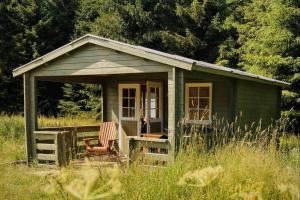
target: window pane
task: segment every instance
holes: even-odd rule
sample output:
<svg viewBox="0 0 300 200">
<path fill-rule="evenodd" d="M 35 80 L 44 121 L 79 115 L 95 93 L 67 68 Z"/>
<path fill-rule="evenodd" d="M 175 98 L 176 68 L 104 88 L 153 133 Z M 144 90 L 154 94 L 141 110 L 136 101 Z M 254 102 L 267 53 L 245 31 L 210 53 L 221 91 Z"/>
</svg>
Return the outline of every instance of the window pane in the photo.
<svg viewBox="0 0 300 200">
<path fill-rule="evenodd" d="M 129 107 L 135 108 L 135 100 L 136 99 L 132 98 L 129 100 L 130 104 L 129 102 Z"/>
<path fill-rule="evenodd" d="M 156 98 L 155 88 L 151 88 L 150 91 L 150 98 Z"/>
<path fill-rule="evenodd" d="M 199 99 L 199 108 L 202 109 L 209 109 L 209 99 Z"/>
<path fill-rule="evenodd" d="M 198 97 L 198 87 L 189 87 L 189 97 Z"/>
<path fill-rule="evenodd" d="M 129 108 L 129 117 L 135 117 L 135 109 L 133 108 Z"/>
<path fill-rule="evenodd" d="M 128 99 L 127 98 L 123 98 L 122 105 L 122 107 L 128 107 Z"/>
<path fill-rule="evenodd" d="M 135 97 L 136 91 L 136 89 L 130 89 L 130 97 Z"/>
<path fill-rule="evenodd" d="M 159 109 L 151 109 L 150 112 L 150 117 L 151 119 L 155 119 L 159 118 Z"/>
<path fill-rule="evenodd" d="M 128 89 L 123 89 L 123 97 L 128 97 Z"/>
<path fill-rule="evenodd" d="M 150 102 L 150 109 L 153 109 L 157 108 L 156 102 L 156 98 L 151 97 Z"/>
<path fill-rule="evenodd" d="M 159 97 L 159 88 L 156 88 L 156 97 Z"/>
<path fill-rule="evenodd" d="M 200 90 L 200 97 L 209 97 L 209 87 L 201 87 Z"/>
<path fill-rule="evenodd" d="M 200 117 L 199 115 L 200 119 L 201 120 L 209 120 L 209 110 L 200 110 L 199 113 Z"/>
<path fill-rule="evenodd" d="M 189 108 L 198 108 L 198 98 L 189 98 Z"/>
<path fill-rule="evenodd" d="M 192 120 L 199 120 L 199 114 L 197 110 L 195 109 L 190 109 L 189 112 L 189 119 Z"/>
<path fill-rule="evenodd" d="M 154 87 L 150 87 L 150 93 L 154 93 L 155 95 L 155 88 Z"/>
<path fill-rule="evenodd" d="M 159 109 L 159 98 L 157 98 L 156 101 L 156 105 L 157 107 L 155 108 Z"/>
<path fill-rule="evenodd" d="M 128 108 L 124 108 L 122 109 L 123 115 L 123 117 L 128 117 L 129 115 L 128 116 L 129 112 L 128 114 Z"/>
</svg>

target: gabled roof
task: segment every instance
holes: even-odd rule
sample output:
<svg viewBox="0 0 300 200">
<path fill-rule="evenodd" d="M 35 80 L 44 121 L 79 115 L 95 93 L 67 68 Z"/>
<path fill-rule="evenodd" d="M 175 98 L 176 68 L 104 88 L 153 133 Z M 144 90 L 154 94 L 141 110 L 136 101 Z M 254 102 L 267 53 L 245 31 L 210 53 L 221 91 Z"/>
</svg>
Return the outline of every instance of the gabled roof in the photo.
<svg viewBox="0 0 300 200">
<path fill-rule="evenodd" d="M 262 76 L 256 75 L 242 71 L 229 68 L 201 61 L 199 61 L 184 57 L 176 55 L 170 54 L 140 46 L 131 45 L 129 44 L 113 40 L 88 34 L 87 34 L 53 51 L 30 62 L 13 70 L 13 76 L 15 77 L 34 69 L 56 58 L 82 46 L 86 44 L 93 44 L 108 48 L 150 60 L 169 65 L 190 71 L 193 70 L 201 71 L 226 76 L 255 81 L 285 87 L 289 86 L 289 83 L 269 78 Z"/>
</svg>

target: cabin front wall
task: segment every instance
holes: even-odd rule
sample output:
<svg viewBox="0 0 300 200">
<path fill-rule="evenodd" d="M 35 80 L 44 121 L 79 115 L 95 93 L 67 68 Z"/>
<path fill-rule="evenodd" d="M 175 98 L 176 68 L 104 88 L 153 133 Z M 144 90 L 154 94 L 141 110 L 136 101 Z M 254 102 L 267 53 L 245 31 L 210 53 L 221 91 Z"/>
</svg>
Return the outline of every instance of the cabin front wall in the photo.
<svg viewBox="0 0 300 200">
<path fill-rule="evenodd" d="M 175 115 L 174 109 L 175 105 L 174 99 L 175 91 L 175 67 L 163 64 L 139 57 L 95 45 L 88 44 L 46 63 L 32 70 L 24 75 L 25 96 L 26 126 L 26 130 L 28 151 L 28 163 L 36 158 L 35 153 L 35 146 L 34 131 L 38 130 L 38 125 L 36 125 L 36 108 L 37 103 L 34 99 L 36 98 L 35 89 L 36 85 L 35 81 L 45 81 L 79 83 L 97 83 L 103 85 L 104 93 L 104 110 L 103 115 L 105 121 L 114 121 L 119 122 L 118 84 L 126 84 L 131 83 L 140 84 L 149 81 L 163 82 L 163 127 L 169 131 L 170 141 L 175 132 L 174 124 L 172 115 Z M 121 142 L 125 152 L 128 152 L 127 140 L 126 136 L 134 135 L 136 131 L 128 121 L 123 127 L 128 130 L 121 132 Z"/>
<path fill-rule="evenodd" d="M 104 121 L 114 121 L 118 123 L 120 122 L 119 108 L 120 108 L 118 88 L 119 84 L 146 84 L 147 81 L 159 82 L 163 83 L 163 100 L 162 98 L 163 104 L 162 108 L 163 118 L 163 128 L 166 130 L 168 127 L 168 73 L 151 73 L 147 74 L 142 74 L 136 75 L 132 74 L 122 75 L 115 75 L 106 77 L 103 85 L 104 91 L 103 95 L 104 97 L 103 111 L 104 115 Z M 122 150 L 126 155 L 128 152 L 128 145 L 127 136 L 137 136 L 138 132 L 136 122 L 125 121 L 127 122 L 122 122 L 122 129 L 119 133 L 121 135 L 120 139 Z"/>
</svg>

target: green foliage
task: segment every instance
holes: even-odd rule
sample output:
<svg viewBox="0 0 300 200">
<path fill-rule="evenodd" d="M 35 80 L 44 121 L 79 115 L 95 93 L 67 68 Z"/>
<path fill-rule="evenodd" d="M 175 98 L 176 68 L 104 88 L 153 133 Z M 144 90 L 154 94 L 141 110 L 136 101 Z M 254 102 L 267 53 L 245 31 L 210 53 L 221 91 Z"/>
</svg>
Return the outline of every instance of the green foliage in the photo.
<svg viewBox="0 0 300 200">
<path fill-rule="evenodd" d="M 155 49 L 196 59 L 215 63 L 229 67 L 236 68 L 290 82 L 291 86 L 288 92 L 284 92 L 282 110 L 290 110 L 293 106 L 295 114 L 300 112 L 299 88 L 300 56 L 300 14 L 299 1 L 295 0 L 199 0 L 84 0 L 77 1 L 55 0 L 48 1 L 43 0 L 5 0 L 0 3 L 0 88 L 0 112 L 13 113 L 22 112 L 22 83 L 20 79 L 12 79 L 11 70 L 16 67 L 42 55 L 84 34 L 89 33 Z M 62 114 L 76 114 L 83 110 L 100 110 L 97 97 L 88 95 L 94 93 L 89 89 L 85 87 L 86 93 L 80 93 L 80 102 L 66 96 L 59 102 Z M 39 110 L 40 114 L 56 115 L 58 101 L 62 96 L 62 92 L 58 89 L 61 85 L 54 86 L 49 83 L 39 86 Z M 53 92 L 48 92 L 50 87 L 54 87 Z M 66 91 L 66 95 L 72 96 Z M 83 97 L 87 98 L 84 103 Z"/>
<path fill-rule="evenodd" d="M 0 101 L 2 102 L 0 106 L 0 111 L 8 113 L 16 113 L 22 111 L 23 108 L 22 103 L 23 99 L 22 94 L 22 83 L 21 79 L 12 78 L 12 69 L 28 62 L 63 45 L 68 41 L 73 31 L 74 22 L 73 22 L 77 1 L 69 1 L 53 0 L 49 1 L 43 0 L 24 0 L 20 1 L 12 0 L 5 0 L 0 2 L 0 72 Z M 47 98 L 47 93 L 44 99 L 45 101 Z"/>
<path fill-rule="evenodd" d="M 224 11 L 226 8 L 225 0 L 211 1 L 205 1 L 201 3 L 197 1 L 157 1 L 142 0 L 132 1 L 120 1 L 116 0 L 102 1 L 89 0 L 87 1 L 81 1 L 77 15 L 77 19 L 75 32 L 79 35 L 85 33 L 92 33 L 101 36 L 141 45 L 172 53 L 179 54 L 190 57 L 209 61 L 213 62 L 216 58 L 217 47 L 224 38 L 222 34 L 221 22 L 224 17 Z M 96 6 L 92 6 L 95 2 Z"/>
<path fill-rule="evenodd" d="M 236 39 L 224 44 L 221 49 L 226 49 L 219 57 L 219 63 L 225 63 L 232 67 L 231 63 L 237 55 L 239 58 L 237 65 L 243 69 L 253 73 L 282 80 L 287 81 L 292 83 L 289 92 L 285 91 L 283 94 L 283 109 L 288 110 L 293 107 L 295 112 L 300 113 L 300 107 L 299 94 L 300 96 L 299 86 L 300 56 L 300 12 L 299 3 L 296 1 L 272 0 L 263 0 L 237 1 L 233 0 L 228 4 L 233 8 L 229 10 L 228 15 L 223 25 L 227 31 L 235 33 Z"/>
<path fill-rule="evenodd" d="M 58 107 L 60 115 L 65 116 L 74 116 L 87 112 L 94 116 L 94 119 L 102 119 L 102 102 L 101 89 L 99 85 L 75 84 L 65 84 L 63 88 L 63 94 L 64 92 L 63 99 L 59 100 Z"/>
</svg>

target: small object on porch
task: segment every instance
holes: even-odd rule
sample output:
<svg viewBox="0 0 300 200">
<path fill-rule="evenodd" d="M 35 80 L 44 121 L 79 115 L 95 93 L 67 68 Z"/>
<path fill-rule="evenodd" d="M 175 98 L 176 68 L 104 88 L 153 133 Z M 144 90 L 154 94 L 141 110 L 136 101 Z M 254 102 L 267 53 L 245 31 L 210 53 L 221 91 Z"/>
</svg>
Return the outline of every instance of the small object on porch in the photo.
<svg viewBox="0 0 300 200">
<path fill-rule="evenodd" d="M 161 132 L 159 133 L 152 133 L 142 134 L 143 137 L 148 138 L 164 139 L 168 139 L 168 137 L 165 133 Z"/>
<path fill-rule="evenodd" d="M 93 155 L 98 156 L 103 156 L 107 155 L 109 159 L 112 156 L 114 156 L 120 164 L 122 164 L 120 158 L 119 153 L 119 149 L 116 137 L 117 131 L 117 127 L 115 122 L 105 122 L 100 125 L 99 136 L 98 138 L 86 138 L 82 140 L 85 142 L 86 148 L 86 156 L 89 157 Z M 98 145 L 94 146 L 96 145 L 91 144 L 92 139 L 93 140 L 98 140 Z"/>
</svg>

